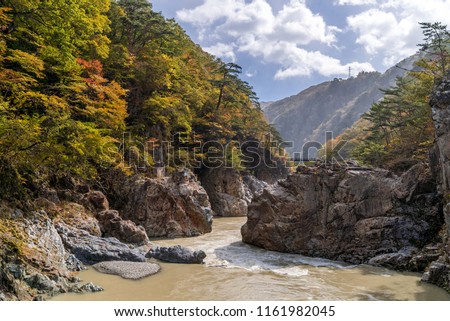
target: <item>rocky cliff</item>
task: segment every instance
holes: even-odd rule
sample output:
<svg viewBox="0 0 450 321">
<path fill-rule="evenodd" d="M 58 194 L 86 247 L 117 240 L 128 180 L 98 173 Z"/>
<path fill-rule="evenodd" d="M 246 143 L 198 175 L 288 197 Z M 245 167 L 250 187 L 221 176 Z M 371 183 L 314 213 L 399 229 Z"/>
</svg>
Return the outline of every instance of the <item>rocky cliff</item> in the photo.
<svg viewBox="0 0 450 321">
<path fill-rule="evenodd" d="M 74 276 L 72 272 L 83 270 L 84 266 L 106 261 L 121 261 L 144 262 L 146 254 L 151 247 L 148 236 L 193 236 L 211 231 L 212 213 L 207 194 L 189 171 L 183 171 L 160 180 L 136 177 L 124 178 L 116 188 L 121 194 L 122 207 L 119 211 L 110 208 L 110 203 L 104 193 L 91 189 L 86 185 L 78 184 L 70 179 L 55 183 L 55 189 L 43 186 L 36 191 L 38 198 L 18 203 L 0 203 L 0 300 L 43 300 L 60 293 L 73 292 L 100 291 L 102 289 L 92 284 L 81 284 L 79 279 Z"/>
<path fill-rule="evenodd" d="M 252 197 L 251 193 L 244 184 L 241 174 L 236 170 L 232 168 L 218 168 L 216 169 L 206 169 L 203 175 L 202 184 L 207 192 L 214 211 L 218 216 L 229 216 L 234 217 L 247 215 L 247 209 Z"/>
<path fill-rule="evenodd" d="M 428 263 L 439 255 L 435 250 L 435 243 L 439 242 L 437 236 L 442 224 L 442 218 L 440 210 L 440 200 L 434 188 L 431 173 L 424 164 L 414 166 L 400 178 L 385 170 L 369 170 L 361 168 L 328 168 L 324 166 L 312 168 L 303 168 L 301 173 L 293 174 L 270 189 L 266 189 L 260 196 L 256 197 L 249 207 L 247 223 L 241 228 L 244 242 L 271 250 L 294 253 L 355 263 L 367 263 L 372 259 L 371 263 L 408 270 L 424 270 Z"/>
<path fill-rule="evenodd" d="M 248 207 L 248 220 L 242 229 L 243 241 L 272 250 L 305 254 L 356 263 L 367 263 L 402 270 L 425 271 L 421 280 L 435 284 L 450 291 L 450 75 L 436 83 L 430 102 L 433 110 L 433 118 L 436 129 L 436 144 L 434 150 L 430 152 L 430 165 L 417 164 L 399 178 L 388 171 L 357 168 L 314 168 L 300 167 L 298 173 L 292 175 L 271 189 L 267 189 Z"/>
<path fill-rule="evenodd" d="M 200 184 L 192 173 L 186 170 L 176 173 L 170 177 L 165 177 L 161 179 L 141 178 L 130 178 L 124 185 L 119 188 L 125 199 L 124 206 L 120 209 L 123 217 L 143 226 L 149 237 L 184 237 L 195 236 L 211 232 L 212 226 L 212 220 L 214 213 L 211 208 L 208 196 L 205 190 Z"/>
<path fill-rule="evenodd" d="M 382 98 L 384 94 L 379 90 L 388 88 L 394 84 L 396 77 L 404 75 L 406 71 L 413 69 L 413 62 L 417 59 L 415 55 L 397 64 L 402 68 L 393 67 L 382 74 L 376 72 L 362 73 L 357 76 L 345 80 L 337 79 L 311 87 L 294 96 L 268 104 L 264 104 L 264 112 L 269 122 L 275 126 L 285 141 L 293 142 L 293 148 L 287 151 L 292 152 L 301 152 L 303 144 L 310 142 L 324 143 L 326 138 L 325 133 L 331 131 L 335 138 L 346 129 L 350 127 L 359 119 L 361 115 L 369 110 L 372 104 Z M 315 156 L 315 151 L 311 150 L 310 158 Z"/>
<path fill-rule="evenodd" d="M 51 201 L 41 198 L 29 204 L 27 208 L 22 210 L 6 203 L 0 205 L 0 300 L 44 300 L 57 294 L 71 292 L 94 292 L 104 290 L 92 284 L 81 284 L 79 279 L 72 273 L 84 269 L 83 263 L 88 264 L 101 261 L 118 259 L 122 260 L 141 261 L 145 259 L 143 254 L 132 246 L 125 244 L 114 238 L 105 238 L 101 237 L 100 225 L 94 214 L 82 205 L 65 201 Z"/>
<path fill-rule="evenodd" d="M 446 225 L 442 231 L 443 243 L 443 252 L 440 258 L 431 265 L 428 272 L 423 277 L 424 280 L 438 285 L 445 288 L 450 292 L 450 75 L 437 83 L 434 89 L 430 102 L 433 112 L 433 118 L 436 129 L 436 143 L 434 157 L 435 162 L 431 162 L 435 165 L 434 171 L 438 176 L 438 188 L 443 200 L 443 212 Z"/>
<path fill-rule="evenodd" d="M 202 184 L 208 194 L 212 208 L 217 216 L 233 217 L 246 216 L 248 212 L 248 206 L 251 202 L 254 196 L 259 194 L 265 188 L 269 186 L 269 184 L 256 178 L 252 175 L 240 172 L 232 168 L 226 168 L 222 167 L 218 168 L 205 169 L 202 174 Z"/>
</svg>

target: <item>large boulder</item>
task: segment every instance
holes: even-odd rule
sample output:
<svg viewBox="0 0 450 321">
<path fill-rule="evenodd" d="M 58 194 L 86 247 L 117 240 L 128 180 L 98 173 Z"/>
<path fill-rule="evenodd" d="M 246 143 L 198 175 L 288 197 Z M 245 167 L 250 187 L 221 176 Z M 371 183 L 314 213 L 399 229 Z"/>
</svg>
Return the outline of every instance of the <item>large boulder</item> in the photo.
<svg viewBox="0 0 450 321">
<path fill-rule="evenodd" d="M 114 238 L 104 238 L 92 235 L 85 231 L 74 228 L 62 222 L 56 223 L 56 229 L 60 235 L 66 249 L 75 256 L 79 260 L 83 263 L 89 265 L 104 261 L 127 261 L 144 262 L 145 258 L 143 254 Z"/>
<path fill-rule="evenodd" d="M 208 194 L 211 206 L 217 216 L 230 217 L 235 217 L 246 216 L 248 212 L 248 206 L 251 202 L 254 196 L 260 194 L 264 188 L 268 188 L 270 185 L 264 181 L 259 180 L 254 176 L 247 173 L 242 173 L 232 168 L 221 167 L 206 169 L 202 172 L 202 177 L 201 181 L 203 186 Z"/>
<path fill-rule="evenodd" d="M 119 212 L 114 210 L 108 210 L 100 212 L 96 215 L 99 222 L 101 229 L 103 237 L 114 237 L 125 243 L 136 244 L 140 245 L 147 244 L 149 240 L 144 228 L 142 226 L 138 226 L 133 222 L 129 220 L 123 220 L 120 216 Z"/>
<path fill-rule="evenodd" d="M 167 262 L 173 263 L 194 264 L 201 264 L 206 256 L 205 251 L 193 251 L 189 249 L 177 245 L 172 247 L 156 247 L 150 250 L 146 255 L 147 258 L 155 258 L 162 261 Z"/>
<path fill-rule="evenodd" d="M 271 189 L 265 189 L 263 193 L 255 198 L 249 209 L 247 222 L 241 229 L 244 242 L 271 250 L 293 253 L 357 263 L 366 263 L 372 258 L 382 254 L 395 253 L 407 247 L 423 247 L 433 240 L 442 223 L 439 213 L 439 197 L 426 187 L 431 176 L 416 177 L 426 172 L 424 165 L 419 164 L 400 178 L 385 170 L 347 169 L 312 168 L 308 173 L 293 174 Z M 411 184 L 414 180 L 421 184 Z"/>
<path fill-rule="evenodd" d="M 158 179 L 142 178 L 132 179 L 122 187 L 122 192 L 125 196 L 126 203 L 121 210 L 122 217 L 143 226 L 146 232 L 149 237 L 178 237 L 195 236 L 210 232 L 212 228 L 212 224 L 213 212 L 206 192 L 196 179 L 194 175 L 188 171 L 183 171 L 175 174 L 169 178 Z"/>
<path fill-rule="evenodd" d="M 240 172 L 232 168 L 219 167 L 221 168 L 213 168 L 205 170 L 202 176 L 202 185 L 208 194 L 212 208 L 217 216 L 234 217 L 247 216 L 248 206 L 251 200 L 251 196 L 247 191 Z"/>
</svg>

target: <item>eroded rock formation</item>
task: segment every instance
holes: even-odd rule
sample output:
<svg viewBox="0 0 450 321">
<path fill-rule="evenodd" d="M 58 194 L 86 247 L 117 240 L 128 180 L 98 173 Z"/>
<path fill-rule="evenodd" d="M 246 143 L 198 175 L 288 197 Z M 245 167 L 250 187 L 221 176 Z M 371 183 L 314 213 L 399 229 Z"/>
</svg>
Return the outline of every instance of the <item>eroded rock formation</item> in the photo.
<svg viewBox="0 0 450 321">
<path fill-rule="evenodd" d="M 207 193 L 190 171 L 183 171 L 162 179 L 140 178 L 127 183 L 123 188 L 123 192 L 126 197 L 126 203 L 121 211 L 123 218 L 128 219 L 144 227 L 146 232 L 149 237 L 179 237 L 194 236 L 206 233 L 211 232 L 213 214 Z"/>
<path fill-rule="evenodd" d="M 83 269 L 82 264 L 68 252 L 51 218 L 46 211 L 42 210 L 29 212 L 11 208 L 4 204 L 0 204 L 0 213 L 3 220 L 0 230 L 0 300 L 42 300 L 61 293 L 72 292 L 89 292 L 103 290 L 91 284 L 79 284 L 80 280 L 72 275 L 71 271 Z"/>
<path fill-rule="evenodd" d="M 436 155 L 437 161 L 435 165 L 435 171 L 438 176 L 438 187 L 439 191 L 442 195 L 443 201 L 443 209 L 445 222 L 445 226 L 443 230 L 443 252 L 439 259 L 434 262 L 423 276 L 423 280 L 440 286 L 450 291 L 450 75 L 447 75 L 443 80 L 436 84 L 430 102 L 433 112 L 433 118 L 436 130 Z"/>
<path fill-rule="evenodd" d="M 121 242 L 115 238 L 105 238 L 92 235 L 85 231 L 74 228 L 63 223 L 59 223 L 55 226 L 60 235 L 65 247 L 80 261 L 85 264 L 93 264 L 105 261 L 130 261 L 141 262 L 145 261 L 144 255 L 137 250 L 129 247 L 128 245 Z"/>
<path fill-rule="evenodd" d="M 244 242 L 271 250 L 301 254 L 355 263 L 366 263 L 371 259 L 382 254 L 393 254 L 411 247 L 421 249 L 434 241 L 442 224 L 439 208 L 439 199 L 434 191 L 430 172 L 425 165 L 418 164 L 400 178 L 387 171 L 381 170 L 313 168 L 307 173 L 293 174 L 273 188 L 264 190 L 249 207 L 247 223 L 241 228 Z"/>
<path fill-rule="evenodd" d="M 252 196 L 244 184 L 242 176 L 240 172 L 232 168 L 217 168 L 206 170 L 202 177 L 202 185 L 208 194 L 212 207 L 212 208 L 217 216 L 237 217 L 239 216 L 247 216 L 247 208 Z"/>
<path fill-rule="evenodd" d="M 232 168 L 220 167 L 222 168 L 213 168 L 204 170 L 201 182 L 207 193 L 211 202 L 211 206 L 217 216 L 232 217 L 246 216 L 248 212 L 248 206 L 251 202 L 254 196 L 262 192 L 263 188 L 268 188 L 269 184 L 256 178 L 252 175 L 246 173 L 242 173 Z"/>
<path fill-rule="evenodd" d="M 98 219 L 103 236 L 110 237 L 114 237 L 123 242 L 133 244 L 143 245 L 148 243 L 149 241 L 148 237 L 144 228 L 135 224 L 135 223 L 129 220 L 123 220 L 121 217 L 119 212 L 115 210 L 105 210 L 97 213 L 96 218 Z"/>
</svg>

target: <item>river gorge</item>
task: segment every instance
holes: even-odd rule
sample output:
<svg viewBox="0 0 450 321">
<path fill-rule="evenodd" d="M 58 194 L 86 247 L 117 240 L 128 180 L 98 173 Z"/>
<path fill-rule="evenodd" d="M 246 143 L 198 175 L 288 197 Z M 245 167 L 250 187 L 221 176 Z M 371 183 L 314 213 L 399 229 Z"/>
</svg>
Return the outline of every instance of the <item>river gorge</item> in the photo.
<svg viewBox="0 0 450 321">
<path fill-rule="evenodd" d="M 126 280 L 119 277 L 100 273 L 91 268 L 78 274 L 86 282 L 90 281 L 105 288 L 103 292 L 84 294 L 65 294 L 57 296 L 52 300 L 59 301 L 132 300 L 262 300 L 450 300 L 450 295 L 440 288 L 420 281 L 420 273 L 401 273 L 382 268 L 363 265 L 351 265 L 343 263 L 293 254 L 288 254 L 268 251 L 242 243 L 240 229 L 247 219 L 241 218 L 215 218 L 212 233 L 196 237 L 170 240 L 153 240 L 152 243 L 162 246 L 182 245 L 195 250 L 204 250 L 207 255 L 204 265 L 192 265 L 160 263 L 162 270 L 156 275 L 136 281 Z"/>
</svg>

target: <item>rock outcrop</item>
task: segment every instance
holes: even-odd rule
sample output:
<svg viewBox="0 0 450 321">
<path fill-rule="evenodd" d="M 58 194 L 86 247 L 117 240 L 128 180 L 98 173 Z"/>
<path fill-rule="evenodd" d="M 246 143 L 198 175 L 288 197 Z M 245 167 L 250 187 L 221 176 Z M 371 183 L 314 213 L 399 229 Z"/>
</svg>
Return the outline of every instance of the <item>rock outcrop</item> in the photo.
<svg viewBox="0 0 450 321">
<path fill-rule="evenodd" d="M 244 242 L 271 250 L 294 253 L 355 263 L 367 263 L 372 258 L 384 254 L 404 253 L 407 248 L 415 247 L 420 249 L 434 241 L 442 223 L 439 207 L 439 199 L 434 191 L 430 172 L 425 165 L 418 164 L 400 178 L 387 171 L 379 170 L 314 168 L 307 173 L 293 174 L 271 189 L 265 189 L 263 193 L 255 199 L 249 207 L 247 223 L 241 228 Z"/>
<path fill-rule="evenodd" d="M 74 228 L 64 223 L 61 222 L 56 224 L 56 229 L 60 235 L 66 249 L 76 257 L 80 261 L 85 264 L 91 265 L 99 262 L 108 261 L 127 261 L 144 262 L 146 257 L 136 249 L 132 249 L 128 245 L 121 242 L 115 238 L 105 238 L 92 235 L 85 231 Z"/>
<path fill-rule="evenodd" d="M 268 188 L 269 184 L 256 178 L 252 175 L 246 173 L 242 173 L 237 170 L 232 168 L 221 167 L 215 168 L 205 169 L 202 174 L 201 182 L 207 193 L 213 210 L 217 216 L 230 217 L 235 217 L 246 216 L 248 211 L 248 206 L 251 202 L 254 196 L 262 192 L 263 188 Z"/>
<path fill-rule="evenodd" d="M 183 247 L 179 246 L 167 247 L 157 247 L 149 251 L 145 256 L 149 258 L 154 258 L 162 261 L 171 263 L 194 264 L 201 264 L 206 256 L 205 252 L 200 250 L 201 251 L 192 251 L 189 249 Z"/>
<path fill-rule="evenodd" d="M 45 208 L 47 212 L 51 211 L 52 215 L 55 216 L 54 223 L 63 222 L 68 225 L 84 231 L 92 235 L 100 237 L 102 235 L 101 228 L 98 221 L 95 217 L 95 214 L 86 209 L 84 206 L 76 203 L 66 202 L 61 202 L 57 204 L 51 202 L 49 203 L 39 202 L 43 208 Z"/>
<path fill-rule="evenodd" d="M 30 252 L 29 251 L 28 259 L 34 262 L 38 265 L 49 271 L 54 271 L 58 274 L 63 274 L 66 267 L 66 252 L 62 241 L 52 222 L 44 211 L 30 213 L 34 217 L 31 219 L 24 219 L 22 224 L 24 233 L 27 239 L 27 246 Z"/>
<path fill-rule="evenodd" d="M 433 262 L 423 277 L 423 280 L 440 286 L 446 289 L 450 292 L 450 73 L 443 80 L 436 84 L 430 102 L 432 107 L 433 115 L 436 131 L 436 162 L 434 171 L 438 174 L 438 187 L 439 191 L 442 195 L 443 201 L 443 208 L 445 223 L 446 223 L 443 232 L 443 253 L 437 261 Z"/>
<path fill-rule="evenodd" d="M 99 290 L 99 288 L 81 284 L 79 279 L 72 276 L 71 271 L 83 269 L 82 264 L 67 252 L 61 238 L 48 214 L 43 210 L 29 212 L 11 208 L 0 204 L 0 250 L 0 296 L 2 300 L 43 300 L 61 293 L 74 292 L 78 293 Z"/>
<path fill-rule="evenodd" d="M 222 168 L 206 169 L 202 176 L 202 185 L 208 194 L 212 208 L 217 216 L 233 217 L 246 216 L 249 202 L 250 203 L 252 196 L 244 183 L 240 172 L 232 168 L 220 167 Z"/>
<path fill-rule="evenodd" d="M 109 202 L 107 198 L 102 192 L 98 191 L 90 191 L 83 195 L 82 201 L 83 205 L 84 205 L 91 210 L 96 211 L 100 211 L 109 210 Z"/>
<path fill-rule="evenodd" d="M 142 178 L 134 179 L 122 186 L 122 194 L 125 195 L 125 204 L 121 210 L 122 217 L 143 226 L 146 232 L 149 237 L 182 237 L 195 236 L 211 232 L 213 212 L 206 192 L 190 171 L 182 171 L 169 178 L 158 179 Z"/>
<path fill-rule="evenodd" d="M 144 228 L 142 226 L 138 226 L 133 222 L 129 220 L 123 220 L 120 216 L 119 212 L 115 210 L 105 210 L 97 213 L 96 217 L 99 222 L 102 234 L 102 236 L 107 237 L 114 237 L 121 241 L 125 243 L 135 244 L 140 245 L 147 244 L 149 240 Z"/>
</svg>

